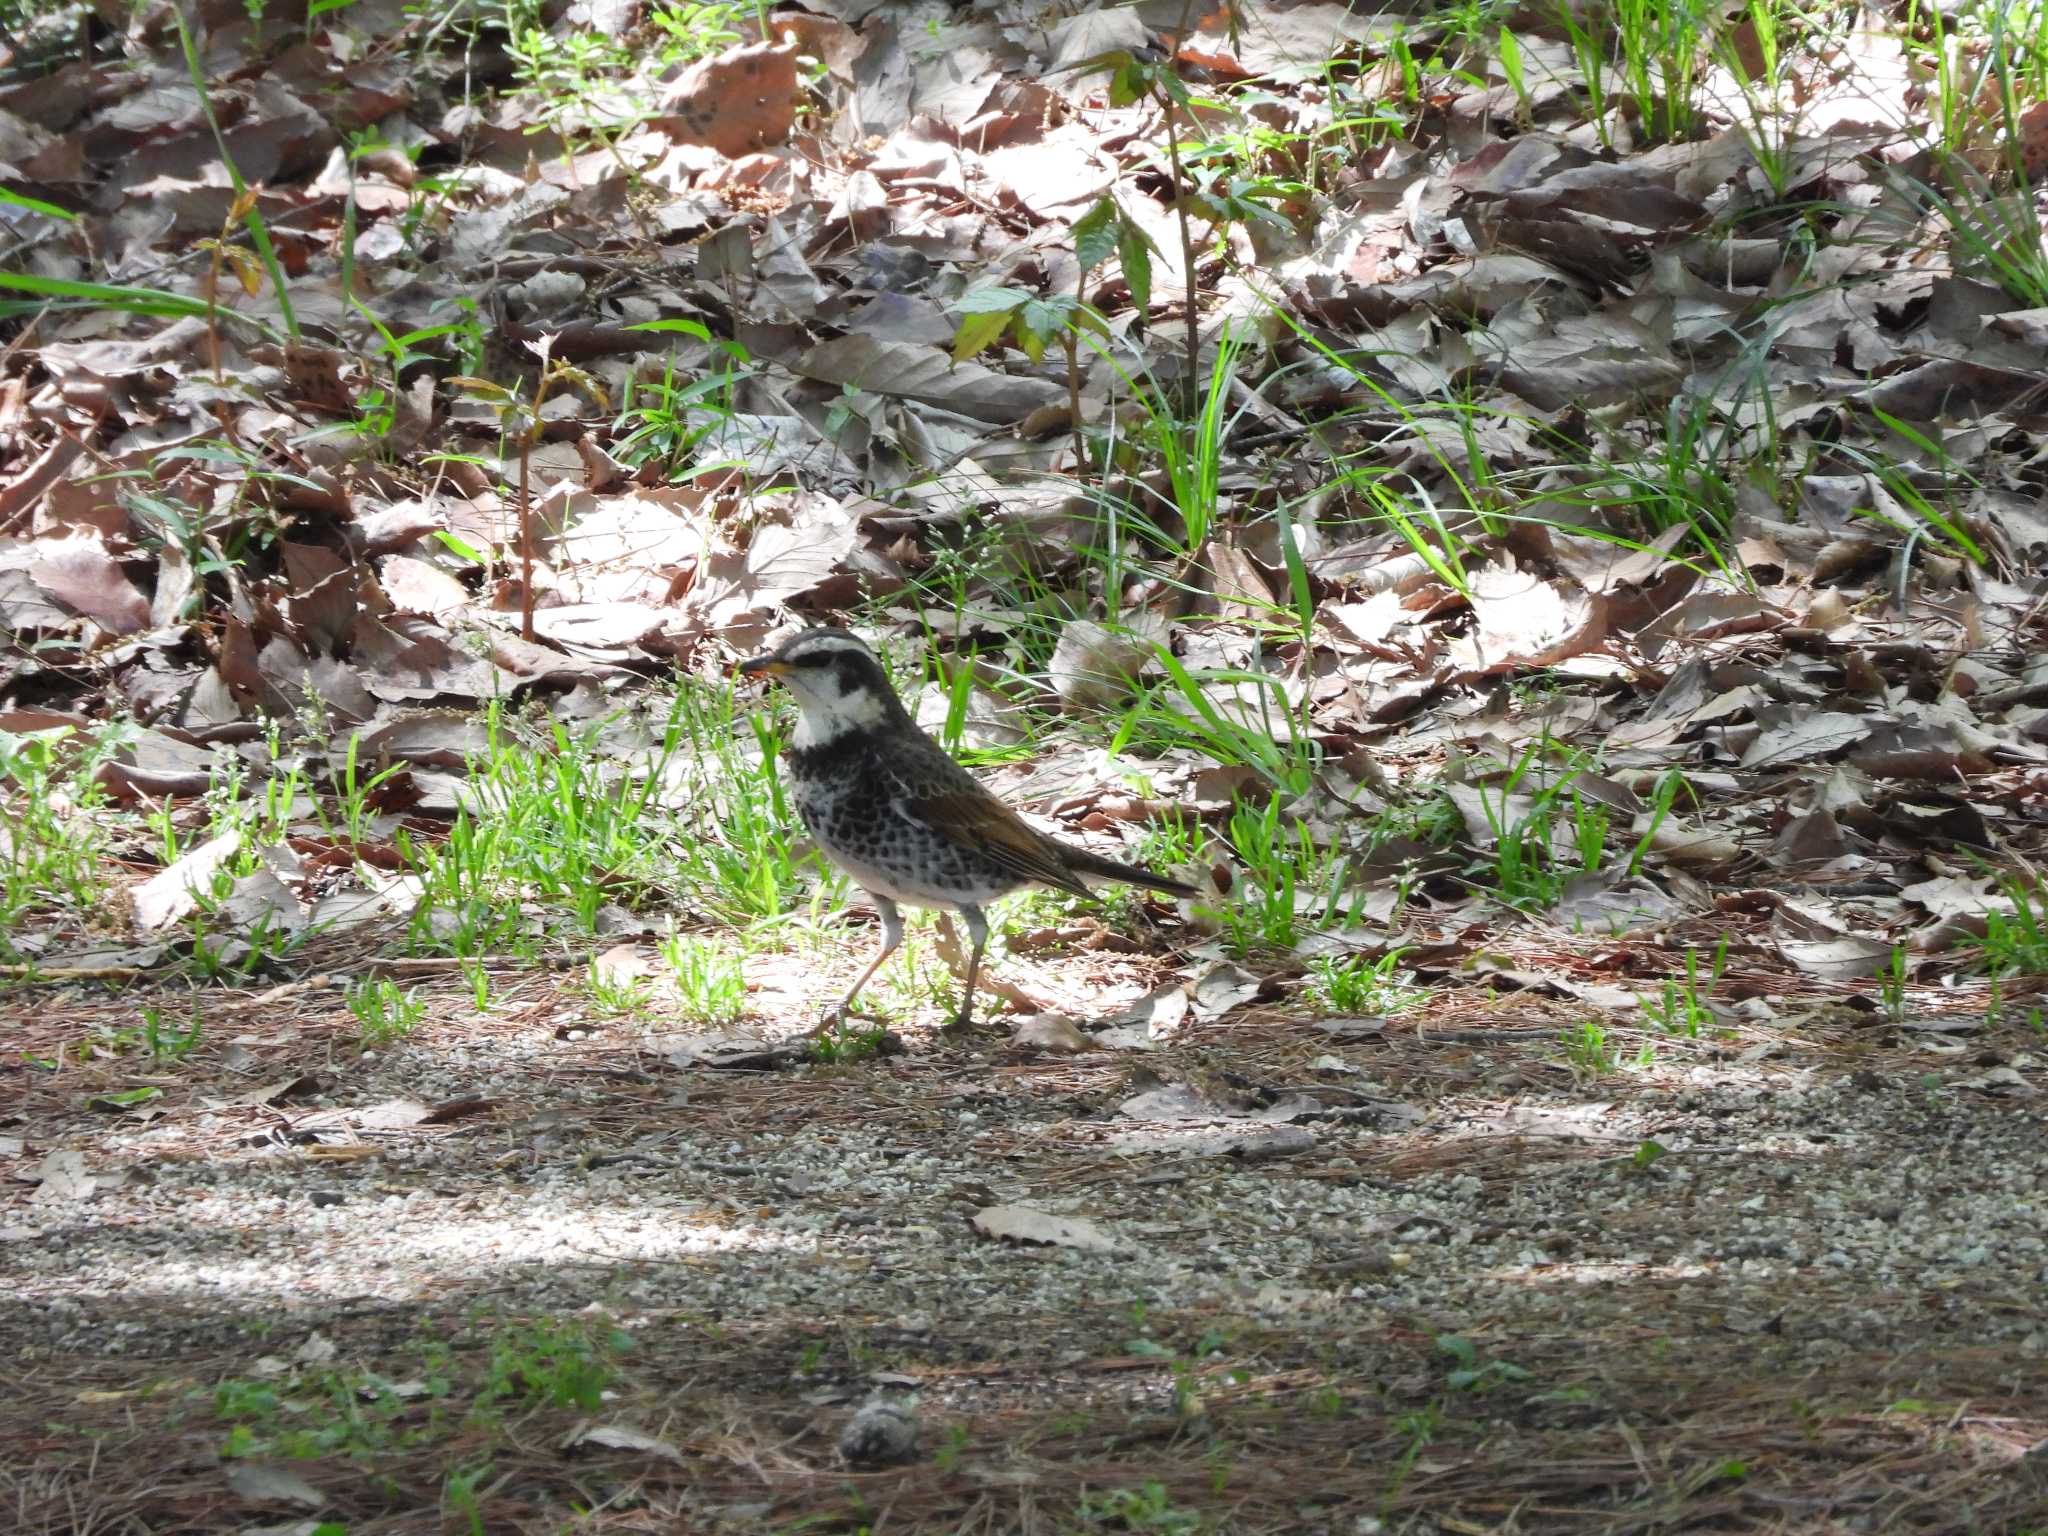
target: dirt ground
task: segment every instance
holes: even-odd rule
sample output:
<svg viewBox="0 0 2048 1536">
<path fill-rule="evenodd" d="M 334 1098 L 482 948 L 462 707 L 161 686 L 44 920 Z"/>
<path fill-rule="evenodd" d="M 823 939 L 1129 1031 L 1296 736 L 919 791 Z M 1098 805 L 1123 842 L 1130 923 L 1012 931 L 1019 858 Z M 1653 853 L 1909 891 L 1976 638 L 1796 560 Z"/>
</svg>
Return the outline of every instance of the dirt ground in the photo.
<svg viewBox="0 0 2048 1536">
<path fill-rule="evenodd" d="M 17 1532 L 863 1531 L 1034 1532 L 2019 1532 L 2048 1530 L 2048 1318 L 2044 1318 L 2042 1037 L 2022 1009 L 1892 1017 L 1846 998 L 1805 997 L 1695 1037 L 1617 1032 L 1620 1065 L 1594 1072 L 1559 1046 L 1582 1005 L 1470 980 L 1390 1018 L 1317 1019 L 1292 1002 L 1115 1028 L 1084 1054 L 1034 1056 L 1010 1043 L 1008 1021 L 959 1040 L 906 1021 L 891 1053 L 821 1065 L 789 1047 L 687 1038 L 646 1019 L 596 1020 L 557 974 L 526 967 L 478 1014 L 453 978 L 415 975 L 429 1014 L 409 1037 L 366 1055 L 328 977 L 239 993 L 15 992 L 0 1234 L 0 1345 L 15 1362 L 1 1522 Z M 145 1003 L 179 1020 L 199 1001 L 208 1027 L 177 1060 L 118 1049 Z M 1109 1000 L 1156 997 L 1143 964 L 1091 962 Z"/>
</svg>

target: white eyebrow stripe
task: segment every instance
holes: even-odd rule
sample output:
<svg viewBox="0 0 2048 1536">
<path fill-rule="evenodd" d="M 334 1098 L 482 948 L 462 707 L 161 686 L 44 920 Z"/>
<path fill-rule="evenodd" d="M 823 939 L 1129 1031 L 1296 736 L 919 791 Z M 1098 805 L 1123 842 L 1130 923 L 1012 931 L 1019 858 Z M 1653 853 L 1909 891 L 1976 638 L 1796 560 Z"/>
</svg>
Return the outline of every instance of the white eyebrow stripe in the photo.
<svg viewBox="0 0 2048 1536">
<path fill-rule="evenodd" d="M 845 654 L 872 655 L 872 651 L 855 637 L 832 635 L 798 641 L 785 653 L 791 658 L 824 654 Z"/>
</svg>

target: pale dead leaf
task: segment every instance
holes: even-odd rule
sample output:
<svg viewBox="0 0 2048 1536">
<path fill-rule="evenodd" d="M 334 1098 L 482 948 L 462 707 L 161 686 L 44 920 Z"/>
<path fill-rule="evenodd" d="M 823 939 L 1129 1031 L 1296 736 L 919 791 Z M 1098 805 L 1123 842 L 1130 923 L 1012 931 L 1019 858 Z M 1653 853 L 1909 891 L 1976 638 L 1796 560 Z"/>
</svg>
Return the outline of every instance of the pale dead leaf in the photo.
<svg viewBox="0 0 2048 1536">
<path fill-rule="evenodd" d="M 641 1453 L 681 1465 L 684 1459 L 680 1450 L 672 1443 L 626 1424 L 579 1426 L 564 1439 L 563 1448 L 572 1451 L 584 1447 Z"/>
<path fill-rule="evenodd" d="M 328 1497 L 291 1469 L 270 1463 L 236 1461 L 229 1466 L 226 1479 L 234 1492 L 248 1502 L 262 1504 L 286 1504 L 308 1509 L 320 1509 L 328 1503 Z"/>
<path fill-rule="evenodd" d="M 198 845 L 133 891 L 131 899 L 136 925 L 145 931 L 166 927 L 183 919 L 196 910 L 201 896 L 211 896 L 215 876 L 240 849 L 243 841 L 240 831 L 229 831 Z"/>
<path fill-rule="evenodd" d="M 1110 1253 L 1118 1251 L 1122 1245 L 1107 1231 L 1082 1218 L 1058 1216 L 1025 1206 L 1010 1205 L 982 1208 L 972 1218 L 972 1225 L 985 1236 L 1015 1243 L 1067 1247 L 1084 1251 Z"/>
<path fill-rule="evenodd" d="M 54 1150 L 46 1155 L 33 1173 L 23 1176 L 39 1185 L 30 1198 L 33 1204 L 56 1204 L 80 1202 L 91 1198 L 101 1181 L 87 1171 L 83 1154 L 74 1150 Z"/>
</svg>

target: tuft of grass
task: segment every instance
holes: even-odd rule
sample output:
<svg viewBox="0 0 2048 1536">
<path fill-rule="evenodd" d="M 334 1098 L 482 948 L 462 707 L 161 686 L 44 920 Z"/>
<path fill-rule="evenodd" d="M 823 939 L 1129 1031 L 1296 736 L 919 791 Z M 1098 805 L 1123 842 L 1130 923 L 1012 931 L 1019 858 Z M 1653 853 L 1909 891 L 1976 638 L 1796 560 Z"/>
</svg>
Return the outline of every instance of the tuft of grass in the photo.
<svg viewBox="0 0 2048 1536">
<path fill-rule="evenodd" d="M 1724 937 L 1718 944 L 1703 984 L 1697 950 L 1687 950 L 1683 977 L 1666 978 L 1658 996 L 1643 996 L 1638 1000 L 1644 1016 L 1668 1034 L 1696 1038 L 1717 1020 L 1707 1000 L 1713 984 L 1719 980 L 1725 965 L 1728 942 Z"/>
<path fill-rule="evenodd" d="M 544 1316 L 505 1324 L 490 1338 L 488 1366 L 472 1410 L 472 1418 L 505 1401 L 595 1411 L 617 1373 L 618 1357 L 632 1348 L 632 1337 L 600 1317 L 563 1319 Z"/>
<path fill-rule="evenodd" d="M 1399 947 L 1374 960 L 1363 955 L 1318 957 L 1310 967 L 1310 991 L 1325 1008 L 1338 1013 L 1393 1013 L 1413 1005 L 1426 995 L 1419 989 L 1401 984 L 1398 966 L 1407 949 Z"/>
<path fill-rule="evenodd" d="M 821 1065 L 845 1065 L 867 1060 L 879 1055 L 888 1032 L 885 1025 L 873 1025 L 860 1027 L 832 1027 L 813 1038 L 808 1044 L 807 1053 L 810 1060 Z"/>
<path fill-rule="evenodd" d="M 33 913 L 92 913 L 106 904 L 105 845 L 100 821 L 108 800 L 94 773 L 115 748 L 115 732 L 75 741 L 76 731 L 66 726 L 30 733 L 0 732 L 0 788 L 8 810 L 0 822 L 0 954 L 18 956 L 10 939 Z"/>
<path fill-rule="evenodd" d="M 1245 872 L 1238 889 L 1218 911 L 1228 945 L 1241 956 L 1262 948 L 1291 950 L 1303 934 L 1304 920 L 1299 895 L 1312 889 L 1328 865 L 1329 857 L 1317 844 L 1306 822 L 1285 813 L 1276 797 L 1258 808 L 1239 802 L 1224 834 Z"/>
<path fill-rule="evenodd" d="M 593 1008 L 600 1016 L 637 1017 L 647 1014 L 651 1005 L 650 986 L 645 976 L 603 965 L 594 958 L 588 968 L 585 984 Z"/>
<path fill-rule="evenodd" d="M 1994 909 L 1986 912 L 1986 933 L 1977 945 L 1983 968 L 1996 979 L 2015 974 L 2048 974 L 2048 891 L 2038 877 L 2030 875 L 2002 874 L 1998 878 L 2000 892 L 2013 906 L 2010 913 Z"/>
<path fill-rule="evenodd" d="M 1202 1515 L 1173 1504 L 1166 1486 L 1153 1480 L 1139 1485 L 1083 1495 L 1076 1505 L 1075 1516 L 1085 1530 L 1159 1533 L 1163 1536 L 1192 1536 L 1206 1527 Z"/>
<path fill-rule="evenodd" d="M 403 989 L 394 981 L 387 978 L 365 977 L 353 983 L 346 994 L 348 1007 L 359 1023 L 361 1044 L 366 1048 L 373 1048 L 407 1037 L 425 1017 L 425 1004 L 415 989 Z"/>
<path fill-rule="evenodd" d="M 400 829 L 396 843 L 419 877 L 419 896 L 409 931 L 414 951 L 475 957 L 490 953 L 532 954 L 537 936 L 560 926 L 591 935 L 606 904 L 640 907 L 662 893 L 686 896 L 715 917 L 738 923 L 782 916 L 797 907 L 804 882 L 832 879 L 816 859 L 798 856 L 796 828 L 774 765 L 782 736 L 766 710 L 739 722 L 731 686 L 690 679 L 679 685 L 657 736 L 624 764 L 606 735 L 616 719 L 574 731 L 557 721 L 536 729 L 523 727 L 495 703 L 485 713 L 487 748 L 472 762 L 468 804 L 440 843 L 427 843 Z"/>
<path fill-rule="evenodd" d="M 1566 1061 L 1576 1075 L 1598 1077 L 1620 1070 L 1622 1063 L 1620 1050 L 1611 1040 L 1604 1026 L 1595 1020 L 1585 1020 L 1566 1027 L 1560 1032 L 1559 1043 L 1563 1049 Z"/>
<path fill-rule="evenodd" d="M 715 940 L 690 938 L 672 931 L 662 942 L 661 953 L 672 974 L 679 1010 L 684 1019 L 707 1024 L 723 1024 L 740 1017 L 745 1005 L 745 981 L 740 958 Z"/>
</svg>

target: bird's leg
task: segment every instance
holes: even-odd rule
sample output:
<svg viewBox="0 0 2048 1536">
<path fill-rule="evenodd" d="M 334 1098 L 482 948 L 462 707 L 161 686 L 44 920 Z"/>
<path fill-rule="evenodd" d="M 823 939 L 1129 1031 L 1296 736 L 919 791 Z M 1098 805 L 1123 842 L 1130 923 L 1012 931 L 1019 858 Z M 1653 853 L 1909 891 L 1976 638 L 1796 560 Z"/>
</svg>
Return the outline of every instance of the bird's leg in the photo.
<svg viewBox="0 0 2048 1536">
<path fill-rule="evenodd" d="M 959 909 L 968 927 L 972 948 L 961 997 L 960 1007 L 950 1027 L 964 1030 L 971 1026 L 975 987 L 981 962 L 989 937 L 989 928 L 986 918 L 978 906 L 963 904 Z"/>
<path fill-rule="evenodd" d="M 829 1028 L 844 1028 L 853 1003 L 861 991 L 900 944 L 904 935 L 904 927 L 897 903 L 870 891 L 869 896 L 882 922 L 882 937 L 877 953 L 839 1003 L 810 1034 L 817 1035 Z"/>
</svg>

